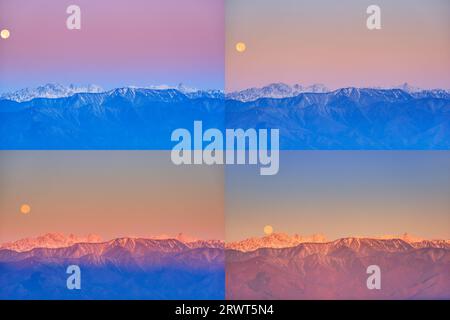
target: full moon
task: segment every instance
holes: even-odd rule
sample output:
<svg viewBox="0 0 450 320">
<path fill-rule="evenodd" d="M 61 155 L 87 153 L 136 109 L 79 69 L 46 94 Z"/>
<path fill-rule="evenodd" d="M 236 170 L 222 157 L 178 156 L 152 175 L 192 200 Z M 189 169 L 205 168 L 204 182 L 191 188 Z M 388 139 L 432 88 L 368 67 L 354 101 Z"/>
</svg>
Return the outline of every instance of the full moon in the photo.
<svg viewBox="0 0 450 320">
<path fill-rule="evenodd" d="M 22 206 L 21 204 L 20 211 L 23 214 L 27 214 L 31 212 L 31 207 L 27 204 L 23 204 Z"/>
<path fill-rule="evenodd" d="M 267 235 L 269 235 L 273 233 L 273 227 L 270 225 L 266 225 L 264 228 L 264 233 Z"/>
<path fill-rule="evenodd" d="M 8 29 L 2 29 L 0 32 L 0 37 L 3 39 L 8 39 L 10 35 L 10 33 Z"/>
<path fill-rule="evenodd" d="M 241 53 L 245 51 L 246 49 L 246 44 L 242 42 L 238 42 L 235 47 L 237 51 Z"/>
</svg>

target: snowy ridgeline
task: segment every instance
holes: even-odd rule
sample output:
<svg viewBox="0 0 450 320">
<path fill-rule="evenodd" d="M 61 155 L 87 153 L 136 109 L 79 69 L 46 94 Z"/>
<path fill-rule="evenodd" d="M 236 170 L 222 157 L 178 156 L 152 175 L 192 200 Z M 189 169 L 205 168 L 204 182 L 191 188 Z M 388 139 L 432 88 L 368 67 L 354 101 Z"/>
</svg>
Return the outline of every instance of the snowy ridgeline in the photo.
<svg viewBox="0 0 450 320">
<path fill-rule="evenodd" d="M 428 150 L 433 149 L 450 149 L 450 94 L 445 90 L 421 90 L 404 85 L 400 88 L 385 89 L 371 88 L 345 88 L 329 91 L 320 86 L 308 88 L 273 84 L 263 88 L 227 94 L 224 101 L 224 92 L 217 90 L 197 90 L 180 85 L 176 87 L 163 86 L 142 88 L 126 87 L 105 91 L 95 86 L 89 86 L 84 89 L 74 86 L 61 88 L 57 85 L 50 85 L 52 89 L 39 88 L 34 91 L 26 89 L 3 97 L 0 101 L 0 149 L 152 149 L 169 150 L 175 145 L 170 138 L 173 131 L 179 128 L 192 129 L 195 121 L 202 121 L 205 128 L 279 129 L 280 149 L 375 149 L 379 150 L 406 149 Z M 311 90 L 316 92 L 298 92 L 302 90 Z M 37 96 L 42 98 L 28 99 Z"/>
</svg>

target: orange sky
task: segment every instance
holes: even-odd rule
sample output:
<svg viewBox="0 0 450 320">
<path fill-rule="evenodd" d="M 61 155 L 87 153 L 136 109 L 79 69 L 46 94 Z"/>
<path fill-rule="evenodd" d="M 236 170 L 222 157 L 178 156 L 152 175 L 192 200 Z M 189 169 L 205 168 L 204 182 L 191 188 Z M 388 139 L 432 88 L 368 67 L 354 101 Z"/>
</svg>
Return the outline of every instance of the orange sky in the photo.
<svg viewBox="0 0 450 320">
<path fill-rule="evenodd" d="M 227 166 L 226 171 L 226 241 L 235 241 L 254 236 L 262 236 L 264 225 L 272 225 L 275 232 L 305 235 L 321 233 L 330 239 L 352 236 L 365 236 L 398 235 L 407 232 L 413 235 L 430 239 L 450 239 L 450 151 L 281 151 L 280 156 L 280 169 L 278 174 L 273 176 L 259 176 L 256 168 L 249 166 Z"/>
<path fill-rule="evenodd" d="M 366 26 L 366 8 L 374 1 L 346 0 L 341 1 L 327 0 L 310 1 L 304 0 L 228 0 L 226 6 L 226 90 L 230 91 L 277 82 L 308 84 L 321 83 L 331 88 L 351 86 L 378 86 L 389 87 L 407 82 L 413 85 L 425 88 L 450 88 L 450 0 L 432 0 L 428 1 L 416 0 L 380 0 L 376 2 L 381 8 L 382 30 L 369 31 Z M 240 41 L 246 43 L 247 48 L 244 53 L 238 53 L 235 49 L 235 44 Z"/>
<path fill-rule="evenodd" d="M 207 239 L 223 239 L 224 231 L 223 201 L 224 191 L 223 168 L 219 166 L 175 166 L 170 159 L 170 151 L 0 151 L 0 243 L 26 237 L 40 235 L 49 232 L 73 233 L 78 235 L 97 234 L 106 239 L 123 236 L 140 236 L 145 237 L 163 234 L 176 235 L 181 232 L 192 237 Z M 27 215 L 20 213 L 20 206 L 24 203 L 31 205 L 31 212 Z"/>
</svg>

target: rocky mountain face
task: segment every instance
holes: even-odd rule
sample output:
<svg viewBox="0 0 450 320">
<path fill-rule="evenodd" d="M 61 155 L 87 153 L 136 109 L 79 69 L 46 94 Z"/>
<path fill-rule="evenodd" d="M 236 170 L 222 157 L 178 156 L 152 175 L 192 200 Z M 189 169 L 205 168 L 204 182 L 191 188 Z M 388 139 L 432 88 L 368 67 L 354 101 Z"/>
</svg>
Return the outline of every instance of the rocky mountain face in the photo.
<svg viewBox="0 0 450 320">
<path fill-rule="evenodd" d="M 312 242 L 313 243 L 319 243 L 326 242 L 326 237 L 321 234 L 315 234 L 311 236 L 303 236 L 296 234 L 292 236 L 284 233 L 273 233 L 263 237 L 255 237 L 235 242 L 231 242 L 226 244 L 226 248 L 245 252 L 252 251 L 262 248 L 281 248 L 294 247 L 302 243 Z"/>
<path fill-rule="evenodd" d="M 326 149 L 353 150 L 363 149 L 368 150 L 379 149 L 450 149 L 450 97 L 432 92 L 422 92 L 420 96 L 398 89 L 371 89 L 345 88 L 325 93 L 302 93 L 298 96 L 280 99 L 264 98 L 249 102 L 244 102 L 232 100 L 227 102 L 226 123 L 227 127 L 259 128 L 278 128 L 280 132 L 280 144 L 282 149 Z"/>
<path fill-rule="evenodd" d="M 304 243 L 288 248 L 263 248 L 248 252 L 230 250 L 226 251 L 226 294 L 228 299 L 450 299 L 450 241 L 443 240 L 409 243 L 400 239 L 391 239 L 345 238 L 323 243 Z M 366 283 L 369 276 L 366 272 L 369 265 L 378 265 L 381 270 L 381 290 L 368 290 Z"/>
<path fill-rule="evenodd" d="M 197 240 L 185 242 L 174 239 L 120 238 L 102 242 L 81 242 L 62 247 L 49 248 L 48 243 L 38 242 L 48 247 L 36 247 L 27 251 L 17 251 L 5 248 L 0 249 L 0 297 L 6 299 L 156 299 L 206 299 L 227 297 L 234 299 L 450 299 L 450 240 L 418 240 L 409 242 L 401 239 L 345 238 L 327 242 L 322 235 L 303 237 L 298 235 L 272 234 L 261 239 L 253 238 L 229 244 L 224 249 L 224 242 L 215 240 Z M 66 268 L 73 264 L 78 265 L 82 273 L 82 290 L 68 290 L 65 286 L 67 277 Z M 381 268 L 382 290 L 368 290 L 366 285 L 367 275 L 366 270 L 369 265 L 377 265 Z M 81 239 L 71 236 L 59 239 L 54 233 L 35 239 L 48 239 L 55 246 L 55 238 L 62 240 L 59 244 L 67 243 L 67 239 Z"/>
<path fill-rule="evenodd" d="M 293 85 L 289 85 L 282 83 L 273 83 L 266 86 L 259 88 L 251 88 L 240 91 L 232 92 L 226 95 L 227 99 L 236 100 L 244 102 L 254 101 L 263 98 L 287 98 L 296 96 L 302 93 L 308 92 L 315 93 L 323 93 L 331 91 L 322 84 L 316 84 L 309 86 L 304 86 L 297 84 Z"/>
<path fill-rule="evenodd" d="M 72 84 L 68 86 L 63 85 L 55 83 L 50 83 L 34 88 L 27 88 L 12 92 L 6 93 L 0 95 L 0 99 L 10 100 L 17 102 L 22 102 L 29 101 L 36 98 L 59 98 L 68 97 L 73 95 L 77 93 L 99 93 L 104 91 L 102 88 L 96 85 L 78 86 Z"/>
<path fill-rule="evenodd" d="M 21 252 L 27 251 L 31 250 L 35 248 L 54 248 L 67 247 L 77 243 L 89 242 L 90 243 L 96 243 L 101 242 L 101 237 L 97 235 L 90 234 L 86 236 L 78 236 L 71 234 L 67 236 L 61 233 L 47 233 L 47 234 L 33 238 L 26 238 L 22 239 L 12 242 L 5 243 L 0 245 L 0 250 L 5 249 Z"/>
<path fill-rule="evenodd" d="M 55 99 L 47 96 L 31 99 L 12 99 L 5 95 L 0 101 L 0 149 L 170 149 L 175 145 L 170 139 L 172 131 L 179 128 L 192 129 L 194 120 L 202 120 L 204 129 L 217 127 L 220 131 L 229 128 L 264 128 L 280 130 L 280 148 L 285 149 L 424 149 L 450 149 L 450 96 L 446 90 L 410 91 L 399 89 L 345 88 L 332 91 L 317 88 L 308 92 L 302 92 L 303 88 L 287 88 L 282 84 L 276 84 L 277 92 L 290 92 L 287 98 L 284 94 L 255 95 L 255 100 L 245 98 L 241 101 L 224 96 L 220 91 L 197 91 L 183 87 L 171 88 L 120 88 L 102 92 L 81 92 Z"/>
<path fill-rule="evenodd" d="M 175 239 L 161 240 L 133 238 L 120 238 L 104 242 L 78 243 L 65 247 L 53 248 L 43 247 L 21 252 L 8 249 L 0 249 L 0 298 L 5 299 L 166 299 L 199 299 L 214 298 L 219 299 L 224 297 L 224 258 L 223 243 L 219 241 L 190 242 L 186 244 Z M 66 268 L 70 265 L 78 265 L 82 273 L 82 289 L 71 291 L 66 288 Z"/>
<path fill-rule="evenodd" d="M 175 89 L 160 90 L 148 89 L 118 88 L 107 92 L 97 93 L 78 93 L 71 96 L 57 99 L 40 98 L 20 103 L 12 100 L 0 100 L 0 149 L 121 149 L 125 150 L 134 149 L 167 149 L 175 144 L 170 139 L 173 130 L 180 128 L 192 128 L 194 120 L 202 120 L 205 128 L 212 127 L 222 129 L 224 120 L 224 106 L 223 99 L 211 97 L 209 93 L 202 95 L 198 93 L 192 93 L 195 97 L 188 96 Z"/>
</svg>

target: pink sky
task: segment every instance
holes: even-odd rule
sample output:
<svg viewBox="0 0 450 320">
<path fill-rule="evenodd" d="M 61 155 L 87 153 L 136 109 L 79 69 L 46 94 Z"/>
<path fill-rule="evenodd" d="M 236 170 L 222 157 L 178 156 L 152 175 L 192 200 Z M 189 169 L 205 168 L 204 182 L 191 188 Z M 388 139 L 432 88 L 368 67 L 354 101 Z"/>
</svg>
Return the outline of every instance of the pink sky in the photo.
<svg viewBox="0 0 450 320">
<path fill-rule="evenodd" d="M 29 0 L 1 0 L 0 5 L 0 28 L 8 28 L 11 32 L 10 39 L 0 41 L 0 90 L 40 85 L 49 82 L 74 83 L 93 83 L 106 87 L 113 87 L 129 85 L 170 84 L 185 83 L 189 85 L 207 88 L 223 88 L 224 40 L 224 14 L 223 1 L 197 0 L 131 0 L 127 1 L 109 0 L 79 0 L 75 2 L 81 9 L 81 30 L 67 30 L 66 25 L 66 9 L 73 1 Z"/>
</svg>

